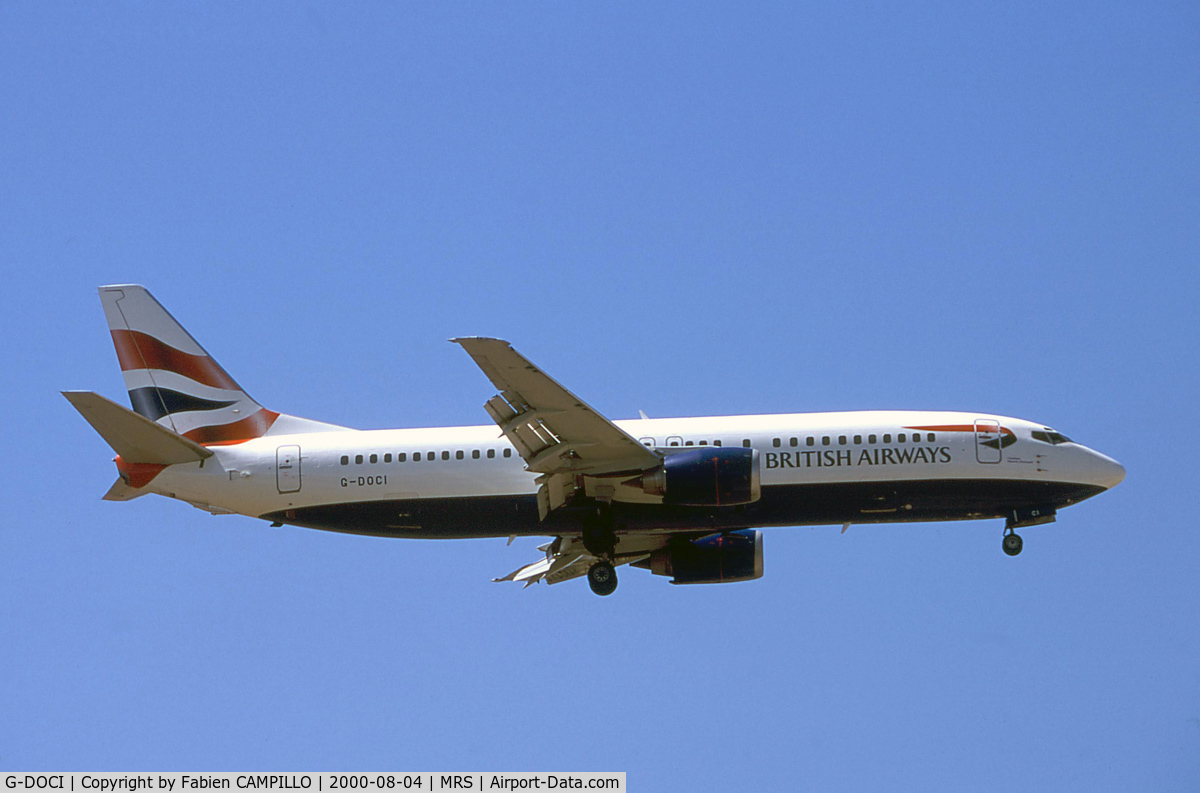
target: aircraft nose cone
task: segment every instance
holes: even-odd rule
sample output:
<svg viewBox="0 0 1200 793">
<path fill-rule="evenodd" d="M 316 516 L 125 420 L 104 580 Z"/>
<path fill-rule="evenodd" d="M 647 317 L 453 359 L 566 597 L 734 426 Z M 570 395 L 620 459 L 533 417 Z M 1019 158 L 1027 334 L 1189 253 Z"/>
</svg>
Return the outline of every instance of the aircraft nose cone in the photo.
<svg viewBox="0 0 1200 793">
<path fill-rule="evenodd" d="M 1109 489 L 1121 483 L 1126 475 L 1126 470 L 1120 463 L 1113 459 L 1097 452 L 1093 452 L 1096 459 L 1096 478 L 1097 484 Z"/>
</svg>

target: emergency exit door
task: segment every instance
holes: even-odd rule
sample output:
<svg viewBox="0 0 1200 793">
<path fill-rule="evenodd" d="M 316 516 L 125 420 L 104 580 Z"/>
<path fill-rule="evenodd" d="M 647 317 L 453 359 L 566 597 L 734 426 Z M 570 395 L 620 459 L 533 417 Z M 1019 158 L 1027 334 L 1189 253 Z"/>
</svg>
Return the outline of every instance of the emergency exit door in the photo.
<svg viewBox="0 0 1200 793">
<path fill-rule="evenodd" d="M 297 444 L 277 447 L 277 488 L 280 493 L 298 492 L 301 488 L 301 461 L 300 448 Z"/>
</svg>

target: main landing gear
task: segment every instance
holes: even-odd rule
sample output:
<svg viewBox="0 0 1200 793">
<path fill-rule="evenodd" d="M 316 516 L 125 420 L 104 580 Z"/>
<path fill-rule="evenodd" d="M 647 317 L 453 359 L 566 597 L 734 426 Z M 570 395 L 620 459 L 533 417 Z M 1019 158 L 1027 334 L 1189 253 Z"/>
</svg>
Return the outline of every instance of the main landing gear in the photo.
<svg viewBox="0 0 1200 793">
<path fill-rule="evenodd" d="M 616 537 L 615 532 L 615 523 L 608 505 L 598 505 L 584 518 L 582 540 L 587 551 L 600 559 L 589 567 L 587 576 L 590 587 L 595 594 L 602 596 L 610 595 L 615 591 L 618 582 L 615 567 L 612 562 L 615 554 Z"/>
<path fill-rule="evenodd" d="M 602 560 L 595 563 L 589 568 L 587 576 L 589 585 L 594 593 L 601 596 L 607 596 L 614 592 L 618 583 L 615 569 L 611 562 Z"/>
<path fill-rule="evenodd" d="M 1007 528 L 1003 537 L 1002 546 L 1005 553 L 1010 556 L 1016 556 L 1020 554 L 1023 548 L 1023 541 L 1020 535 L 1016 534 L 1012 528 Z"/>
</svg>

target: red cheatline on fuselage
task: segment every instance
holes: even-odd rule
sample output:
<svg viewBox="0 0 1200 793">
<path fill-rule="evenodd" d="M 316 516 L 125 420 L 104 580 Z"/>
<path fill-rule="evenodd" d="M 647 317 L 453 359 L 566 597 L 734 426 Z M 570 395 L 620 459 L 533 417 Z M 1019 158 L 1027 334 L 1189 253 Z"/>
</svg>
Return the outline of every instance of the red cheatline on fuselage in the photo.
<svg viewBox="0 0 1200 793">
<path fill-rule="evenodd" d="M 959 424 L 957 425 L 942 425 L 920 426 L 906 426 L 905 429 L 938 432 L 977 432 L 976 426 L 971 424 Z M 1011 429 L 1001 426 L 999 429 L 1000 433 L 1006 435 L 1016 435 Z"/>
<path fill-rule="evenodd" d="M 904 427 L 907 429 L 936 432 L 965 432 L 978 433 L 987 432 L 972 424 L 958 424 L 953 425 L 910 426 Z M 985 441 L 983 445 L 995 448 L 1006 448 L 1017 442 L 1016 434 L 1009 428 L 997 425 L 1001 438 Z"/>
</svg>

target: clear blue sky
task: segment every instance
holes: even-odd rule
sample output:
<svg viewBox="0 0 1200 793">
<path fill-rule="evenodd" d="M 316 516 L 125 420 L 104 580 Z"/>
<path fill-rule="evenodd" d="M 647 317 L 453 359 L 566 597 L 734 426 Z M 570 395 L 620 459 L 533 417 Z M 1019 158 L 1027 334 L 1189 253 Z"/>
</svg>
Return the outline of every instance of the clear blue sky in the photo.
<svg viewBox="0 0 1200 793">
<path fill-rule="evenodd" d="M 0 6 L 0 257 L 6 277 L 0 545 L 0 769 L 347 769 L 628 770 L 631 790 L 1197 790 L 1200 783 L 1200 553 L 1191 421 L 1196 411 L 1200 213 L 1200 13 L 1192 3 L 1021 4 L 966 10 L 959 4 L 571 4 L 7 3 Z M 615 597 L 596 599 L 582 582 L 525 590 L 488 581 L 536 557 L 535 541 L 402 542 L 278 528 L 153 497 L 122 505 L 98 500 L 115 476 L 110 451 L 56 391 L 79 387 L 125 398 L 95 286 L 144 282 L 259 401 L 280 411 L 365 428 L 483 423 L 490 384 L 448 337 L 502 335 L 611 418 L 874 408 L 968 409 L 1040 420 L 1124 462 L 1127 482 L 1025 534 L 1021 558 L 1002 554 L 1000 522 L 769 530 L 765 579 L 729 586 L 675 587 L 639 571 L 625 572 Z"/>
</svg>

